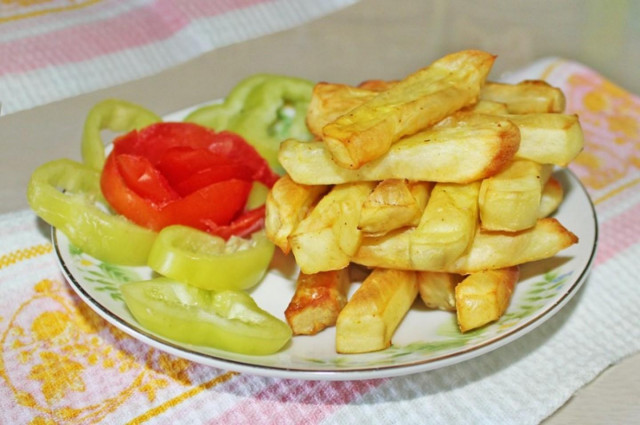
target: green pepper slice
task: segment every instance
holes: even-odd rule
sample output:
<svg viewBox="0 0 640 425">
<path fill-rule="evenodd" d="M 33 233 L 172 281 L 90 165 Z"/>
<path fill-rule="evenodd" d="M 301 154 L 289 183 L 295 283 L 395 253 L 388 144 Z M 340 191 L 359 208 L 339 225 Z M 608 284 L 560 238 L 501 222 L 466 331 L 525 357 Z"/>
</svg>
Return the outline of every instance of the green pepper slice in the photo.
<svg viewBox="0 0 640 425">
<path fill-rule="evenodd" d="M 105 145 L 100 134 L 102 130 L 110 130 L 116 132 L 128 132 L 134 129 L 139 129 L 147 126 L 153 123 L 162 121 L 162 119 L 154 113 L 138 105 L 121 100 L 111 99 L 106 99 L 96 104 L 89 112 L 85 121 L 82 135 L 81 152 L 84 164 L 98 171 L 102 169 L 106 158 L 105 151 Z"/>
<path fill-rule="evenodd" d="M 98 259 L 109 263 L 127 265 L 144 265 L 157 234 L 147 229 L 134 224 L 123 217 L 110 214 L 98 205 L 105 203 L 100 190 L 100 173 L 80 163 L 67 159 L 59 159 L 41 165 L 33 172 L 27 188 L 27 199 L 34 212 L 52 226 L 57 228 L 65 234 L 73 244 L 88 254 Z"/>
<path fill-rule="evenodd" d="M 292 331 L 286 323 L 260 308 L 249 295 L 241 291 L 230 291 L 214 292 L 201 289 L 164 277 L 150 280 L 124 283 L 120 287 L 124 300 L 135 319 L 147 329 L 164 337 L 185 343 L 216 348 L 244 354 L 259 355 L 271 354 L 279 350 L 291 339 Z"/>
<path fill-rule="evenodd" d="M 233 236 L 227 242 L 222 238 L 194 228 L 180 225 L 172 225 L 161 230 L 149 253 L 148 266 L 161 275 L 207 290 L 242 290 L 255 286 L 264 276 L 274 253 L 274 244 L 268 240 L 264 230 L 254 232 L 250 240 Z"/>
<path fill-rule="evenodd" d="M 309 140 L 313 137 L 306 127 L 306 114 L 313 90 L 313 83 L 303 79 L 277 75 L 257 74 L 242 81 L 234 88 L 224 102 L 199 108 L 188 115 L 184 120 L 207 126 L 218 131 L 229 130 L 241 135 L 256 148 L 274 170 L 282 174 L 283 170 L 277 159 L 280 142 L 288 138 L 294 138 L 300 140 Z"/>
</svg>

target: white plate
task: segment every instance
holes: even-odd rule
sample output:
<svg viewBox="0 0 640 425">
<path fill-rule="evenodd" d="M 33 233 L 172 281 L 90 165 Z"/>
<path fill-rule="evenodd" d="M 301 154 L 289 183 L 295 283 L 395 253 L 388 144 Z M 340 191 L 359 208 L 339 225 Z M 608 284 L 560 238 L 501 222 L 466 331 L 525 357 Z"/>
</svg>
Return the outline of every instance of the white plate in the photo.
<svg viewBox="0 0 640 425">
<path fill-rule="evenodd" d="M 565 187 L 565 200 L 555 215 L 561 222 L 579 237 L 580 242 L 551 259 L 521 266 L 521 276 L 506 314 L 496 323 L 463 335 L 456 328 L 454 313 L 426 310 L 418 299 L 395 333 L 392 346 L 384 351 L 353 355 L 341 355 L 335 353 L 335 329 L 328 329 L 314 336 L 297 336 L 281 352 L 266 356 L 241 355 L 220 350 L 188 345 L 167 339 L 148 331 L 134 320 L 122 300 L 118 285 L 126 281 L 144 279 L 151 276 L 151 270 L 145 267 L 136 268 L 107 264 L 86 255 L 70 244 L 65 235 L 53 229 L 52 237 L 59 263 L 70 285 L 89 306 L 113 325 L 137 339 L 168 353 L 203 364 L 228 370 L 267 376 L 316 380 L 352 380 L 378 378 L 411 374 L 443 367 L 471 359 L 500 347 L 528 333 L 558 312 L 578 290 L 587 277 L 595 255 L 598 231 L 595 210 L 584 188 L 572 172 L 560 169 L 555 175 Z M 293 293 L 297 270 L 291 258 L 277 255 L 274 260 L 273 267 L 264 280 L 251 293 L 259 305 L 276 316 L 284 319 L 284 311 Z"/>
</svg>

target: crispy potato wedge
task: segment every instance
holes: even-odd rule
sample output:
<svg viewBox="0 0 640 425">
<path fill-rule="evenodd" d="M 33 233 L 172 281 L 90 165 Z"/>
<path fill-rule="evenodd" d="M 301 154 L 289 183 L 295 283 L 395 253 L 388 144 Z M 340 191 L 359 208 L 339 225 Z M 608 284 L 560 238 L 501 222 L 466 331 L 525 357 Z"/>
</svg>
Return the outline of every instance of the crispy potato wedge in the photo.
<svg viewBox="0 0 640 425">
<path fill-rule="evenodd" d="M 396 329 L 416 298 L 418 293 L 416 274 L 410 271 L 383 269 L 375 269 L 363 282 L 339 314 L 336 325 L 336 350 L 340 353 L 361 353 L 381 350 L 390 346 L 392 336 Z"/>
<path fill-rule="evenodd" d="M 302 142 L 291 139 L 285 141 L 280 145 L 279 161 L 294 181 L 303 184 L 336 184 L 360 181 L 379 181 L 387 179 L 403 179 L 421 181 L 467 183 L 494 175 L 511 161 L 520 144 L 520 133 L 517 127 L 508 120 L 482 114 L 460 114 L 438 126 L 406 138 L 394 144 L 384 156 L 355 170 L 343 168 L 335 163 L 323 142 Z"/>
<path fill-rule="evenodd" d="M 429 182 L 409 182 L 405 180 L 393 179 L 380 181 L 364 203 L 362 208 L 359 227 L 362 231 L 370 235 L 381 235 L 401 227 L 417 225 L 424 211 L 433 184 Z"/>
<path fill-rule="evenodd" d="M 463 332 L 478 328 L 499 319 L 504 313 L 509 304 L 516 283 L 519 277 L 519 271 L 518 266 L 500 269 L 482 271 L 471 274 L 462 280 L 455 288 L 455 295 L 456 313 L 459 329 Z"/>
<path fill-rule="evenodd" d="M 415 268 L 421 270 L 440 270 L 444 267 L 458 258 L 466 251 L 474 237 L 478 218 L 478 195 L 481 183 L 479 181 L 463 185 L 448 183 L 437 183 L 433 189 L 426 207 L 418 225 L 411 234 L 409 245 L 410 256 Z"/>
<path fill-rule="evenodd" d="M 538 212 L 544 187 L 551 174 L 552 166 L 526 160 L 515 160 L 499 173 L 482 181 L 478 198 L 481 226 L 487 230 L 517 231 L 532 227 L 535 225 L 539 216 Z"/>
<path fill-rule="evenodd" d="M 466 50 L 445 56 L 435 61 L 431 65 L 416 72 L 352 110 L 324 127 L 322 131 L 323 139 L 335 162 L 345 168 L 357 169 L 366 163 L 378 158 L 387 152 L 393 143 L 405 136 L 411 135 L 434 124 L 455 111 L 476 102 L 483 85 L 496 57 L 485 52 L 474 50 Z"/>
<path fill-rule="evenodd" d="M 461 112 L 472 112 L 485 114 L 504 115 L 508 114 L 508 108 L 506 104 L 487 100 L 480 100 L 472 105 L 462 109 Z"/>
<path fill-rule="evenodd" d="M 489 269 L 499 269 L 548 258 L 578 242 L 578 238 L 568 230 L 555 218 L 544 218 L 538 220 L 534 227 L 518 232 L 494 232 L 482 230 L 479 226 L 468 250 L 460 257 L 439 269 L 430 270 L 463 274 L 467 274 Z M 413 270 L 421 270 L 417 265 L 426 260 L 411 257 L 410 242 L 414 228 L 395 231 L 380 237 L 364 237 L 351 261 L 369 267 L 380 267 Z"/>
<path fill-rule="evenodd" d="M 375 186 L 374 182 L 358 182 L 334 186 L 329 193 L 324 196 L 311 211 L 298 225 L 289 238 L 289 242 L 294 256 L 302 272 L 309 274 L 325 271 L 342 269 L 348 266 L 351 257 L 357 249 L 362 237 L 362 232 L 358 227 L 362 205 Z"/>
<path fill-rule="evenodd" d="M 284 314 L 287 321 L 295 335 L 313 335 L 328 327 L 334 326 L 339 313 L 347 302 L 347 294 L 350 283 L 348 267 L 344 269 L 311 274 L 299 273 L 294 294 Z"/>
<path fill-rule="evenodd" d="M 375 92 L 380 92 L 388 90 L 392 87 L 398 83 L 398 80 L 386 80 L 374 79 L 372 80 L 366 80 L 360 83 L 357 87 L 362 89 L 369 90 Z"/>
<path fill-rule="evenodd" d="M 532 114 L 515 115 L 511 114 L 504 116 L 518 126 L 521 134 L 521 142 L 516 157 L 530 160 L 545 164 L 552 164 L 565 167 L 582 151 L 584 144 L 584 138 L 581 126 L 577 115 L 554 113 L 538 113 Z"/>
<path fill-rule="evenodd" d="M 442 272 L 418 271 L 416 273 L 420 297 L 424 303 L 428 308 L 449 311 L 455 311 L 456 307 L 455 292 L 456 285 L 463 279 L 462 275 L 452 273 Z"/>
<path fill-rule="evenodd" d="M 290 252 L 290 246 L 288 238 L 297 226 L 300 221 L 304 218 L 312 207 L 330 188 L 329 186 L 317 185 L 304 185 L 295 183 L 287 174 L 276 181 L 276 182 L 268 194 L 265 207 L 266 208 L 265 227 L 267 237 L 286 254 Z"/>
<path fill-rule="evenodd" d="M 552 214 L 560 205 L 564 197 L 564 191 L 560 182 L 552 176 L 551 176 L 545 185 L 542 194 L 540 204 L 538 210 L 538 218 L 543 218 Z"/>
<path fill-rule="evenodd" d="M 322 130 L 324 126 L 336 120 L 341 116 L 366 102 L 376 96 L 376 92 L 368 89 L 364 89 L 343 84 L 339 84 L 320 82 L 314 86 L 306 117 L 307 128 L 318 140 L 323 138 Z"/>
<path fill-rule="evenodd" d="M 560 113 L 564 111 L 566 102 L 563 92 L 559 89 L 541 80 L 526 80 L 516 84 L 510 84 L 487 81 L 484 86 L 480 94 L 480 100 L 488 100 L 505 104 L 509 113 L 514 114 L 543 113 Z"/>
</svg>

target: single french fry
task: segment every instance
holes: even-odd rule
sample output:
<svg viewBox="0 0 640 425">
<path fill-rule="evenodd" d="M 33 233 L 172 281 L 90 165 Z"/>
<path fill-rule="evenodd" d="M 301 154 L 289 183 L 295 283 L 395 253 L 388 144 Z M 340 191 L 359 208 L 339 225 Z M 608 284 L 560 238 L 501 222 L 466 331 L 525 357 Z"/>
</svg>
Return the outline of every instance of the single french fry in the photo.
<svg viewBox="0 0 640 425">
<path fill-rule="evenodd" d="M 422 270 L 440 270 L 461 256 L 468 248 L 476 233 L 476 224 L 478 220 L 478 195 L 480 187 L 480 181 L 462 185 L 447 183 L 437 183 L 433 189 L 426 207 L 418 225 L 412 233 L 409 242 L 409 252 L 415 269 Z"/>
<path fill-rule="evenodd" d="M 479 226 L 468 250 L 454 261 L 438 269 L 430 270 L 464 274 L 468 274 L 484 270 L 504 268 L 552 257 L 561 251 L 578 242 L 578 238 L 568 230 L 555 218 L 544 218 L 538 220 L 534 227 L 518 232 L 493 232 L 482 230 Z M 421 270 L 418 265 L 425 260 L 421 258 L 411 258 L 410 241 L 415 229 L 399 230 L 380 237 L 364 237 L 359 248 L 352 258 L 352 262 L 369 267 L 379 267 L 412 270 Z"/>
<path fill-rule="evenodd" d="M 304 218 L 316 202 L 329 190 L 329 186 L 319 185 L 304 185 L 295 183 L 287 174 L 276 181 L 268 194 L 265 206 L 266 210 L 265 227 L 267 237 L 286 254 L 290 252 L 290 246 L 288 238 L 297 226 L 300 221 Z"/>
<path fill-rule="evenodd" d="M 380 92 L 388 90 L 399 82 L 396 80 L 386 81 L 388 80 L 373 79 L 375 80 L 366 80 L 360 83 L 357 87 L 361 89 L 369 90 L 373 92 Z"/>
<path fill-rule="evenodd" d="M 487 81 L 484 86 L 480 94 L 480 100 L 488 100 L 505 104 L 509 113 L 514 114 L 543 113 L 560 113 L 564 111 L 565 107 L 565 96 L 561 90 L 541 80 L 526 80 L 516 84 L 510 84 Z"/>
<path fill-rule="evenodd" d="M 551 176 L 545 185 L 542 194 L 540 204 L 538 210 L 538 218 L 543 218 L 550 215 L 558 208 L 562 201 L 564 196 L 564 191 L 560 182 L 552 176 Z"/>
<path fill-rule="evenodd" d="M 405 136 L 411 135 L 434 124 L 455 111 L 476 102 L 481 88 L 493 64 L 496 57 L 485 52 L 473 50 L 466 50 L 448 55 L 435 61 L 431 65 L 416 72 L 337 119 L 323 127 L 323 139 L 337 164 L 346 168 L 356 169 L 386 153 L 393 143 Z"/>
<path fill-rule="evenodd" d="M 419 181 L 466 183 L 488 177 L 496 173 L 511 161 L 520 144 L 520 133 L 517 127 L 507 119 L 481 114 L 460 114 L 445 123 L 406 138 L 394 144 L 385 155 L 354 170 L 341 167 L 334 162 L 324 142 L 302 142 L 291 139 L 285 141 L 280 145 L 279 160 L 281 164 L 294 181 L 303 184 L 336 184 L 360 181 L 379 181 L 387 179 L 403 179 Z"/>
<path fill-rule="evenodd" d="M 294 294 L 284 314 L 287 321 L 295 335 L 313 335 L 328 327 L 334 326 L 339 313 L 347 302 L 347 292 L 350 284 L 348 268 L 339 270 L 320 272 L 312 274 L 299 273 Z"/>
<path fill-rule="evenodd" d="M 470 274 L 456 286 L 455 291 L 456 314 L 459 328 L 463 332 L 478 328 L 499 319 L 504 313 L 510 302 L 514 287 L 518 280 L 519 274 L 518 266 L 507 268 L 482 271 Z"/>
<path fill-rule="evenodd" d="M 458 274 L 443 272 L 417 271 L 417 278 L 420 298 L 428 308 L 449 311 L 455 311 L 456 307 L 455 292 L 455 287 L 464 277 Z"/>
<path fill-rule="evenodd" d="M 462 109 L 461 112 L 472 112 L 486 114 L 500 115 L 504 115 L 508 114 L 508 107 L 506 104 L 493 101 L 485 100 L 479 100 L 479 101 L 467 107 Z"/>
<path fill-rule="evenodd" d="M 361 353 L 381 350 L 390 347 L 392 337 L 397 327 L 413 303 L 418 293 L 416 274 L 410 271 L 383 269 L 375 269 L 363 282 L 339 314 L 336 325 L 336 350 L 340 353 Z"/>
<path fill-rule="evenodd" d="M 417 225 L 427 203 L 430 191 L 433 184 L 429 182 L 409 182 L 397 179 L 388 179 L 381 182 L 376 186 L 364 203 L 362 208 L 359 226 L 362 231 L 371 235 L 380 235 L 405 226 Z"/>
<path fill-rule="evenodd" d="M 371 90 L 351 86 L 344 84 L 339 84 L 320 82 L 315 85 L 313 89 L 306 117 L 307 128 L 318 140 L 323 138 L 322 130 L 324 126 L 376 96 L 376 92 Z"/>
<path fill-rule="evenodd" d="M 552 166 L 526 160 L 515 160 L 499 173 L 482 181 L 478 198 L 481 223 L 484 230 L 518 231 L 534 226 L 539 218 L 538 212 L 542 196 L 543 189 L 552 171 Z"/>
<path fill-rule="evenodd" d="M 334 186 L 329 193 L 322 198 L 311 211 L 298 225 L 289 238 L 291 249 L 298 265 L 303 272 L 309 274 L 330 270 L 344 269 L 349 264 L 350 258 L 356 251 L 362 238 L 362 232 L 358 227 L 362 205 L 374 186 L 374 182 L 358 182 Z"/>
<path fill-rule="evenodd" d="M 521 142 L 516 157 L 530 160 L 544 164 L 552 164 L 565 167 L 582 151 L 584 144 L 584 137 L 579 120 L 577 115 L 554 113 L 536 113 L 532 114 L 515 115 L 511 114 L 504 116 L 518 126 L 521 136 Z"/>
</svg>

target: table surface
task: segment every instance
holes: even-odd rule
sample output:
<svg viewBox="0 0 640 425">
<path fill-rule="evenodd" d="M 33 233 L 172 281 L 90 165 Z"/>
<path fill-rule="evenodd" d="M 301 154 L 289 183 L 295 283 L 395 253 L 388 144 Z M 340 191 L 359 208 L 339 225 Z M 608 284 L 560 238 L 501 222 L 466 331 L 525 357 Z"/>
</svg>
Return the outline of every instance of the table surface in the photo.
<svg viewBox="0 0 640 425">
<path fill-rule="evenodd" d="M 613 2 L 590 0 L 547 0 L 534 2 L 501 0 L 489 0 L 481 2 L 434 0 L 404 0 L 397 2 L 378 0 L 363 0 L 355 5 L 323 18 L 293 29 L 217 50 L 150 77 L 2 117 L 0 123 L 2 154 L 0 158 L 0 213 L 26 208 L 25 188 L 32 169 L 49 159 L 64 157 L 78 159 L 81 124 L 89 108 L 99 100 L 108 97 L 122 98 L 145 105 L 151 105 L 155 112 L 162 114 L 221 97 L 241 78 L 256 72 L 270 72 L 300 76 L 315 80 L 355 83 L 367 78 L 397 78 L 423 66 L 446 52 L 466 48 L 480 48 L 499 55 L 492 76 L 496 77 L 511 69 L 516 69 L 542 57 L 559 56 L 580 61 L 631 92 L 640 93 L 640 81 L 636 73 L 640 63 L 640 2 Z M 636 354 L 603 372 L 596 380 L 577 392 L 569 402 L 544 423 L 550 424 L 635 423 L 640 422 L 640 355 Z M 179 87 L 168 94 L 166 87 Z"/>
</svg>

